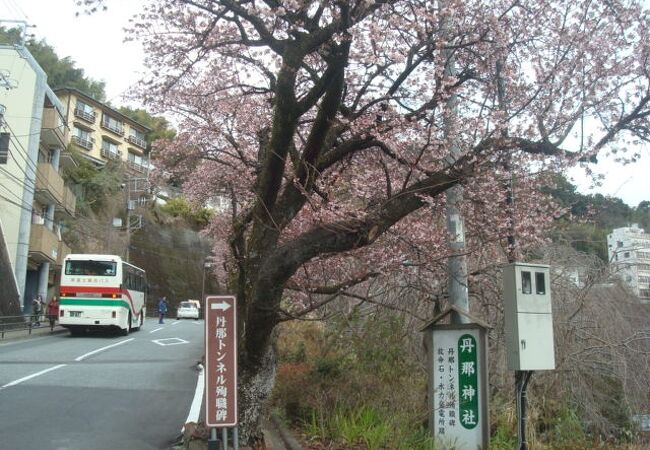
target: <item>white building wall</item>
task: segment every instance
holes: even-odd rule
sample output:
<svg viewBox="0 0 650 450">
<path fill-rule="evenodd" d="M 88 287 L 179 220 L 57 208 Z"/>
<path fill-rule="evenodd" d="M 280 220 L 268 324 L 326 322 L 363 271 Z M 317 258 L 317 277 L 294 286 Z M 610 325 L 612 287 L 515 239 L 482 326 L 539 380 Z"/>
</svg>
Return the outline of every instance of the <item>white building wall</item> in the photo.
<svg viewBox="0 0 650 450">
<path fill-rule="evenodd" d="M 638 296 L 643 300 L 650 301 L 650 233 L 647 233 L 635 224 L 630 227 L 626 227 L 614 229 L 608 236 L 607 240 L 610 264 L 616 269 L 618 275 L 634 292 Z"/>
<path fill-rule="evenodd" d="M 11 88 L 0 91 L 0 102 L 5 108 L 3 131 L 10 132 L 9 157 L 6 165 L 0 165 L 0 216 L 10 259 L 23 304 L 27 271 L 32 212 L 44 100 L 46 88 L 46 75 L 30 54 L 23 48 L 0 44 L 0 68 L 8 74 L 7 78 L 11 81 Z"/>
</svg>

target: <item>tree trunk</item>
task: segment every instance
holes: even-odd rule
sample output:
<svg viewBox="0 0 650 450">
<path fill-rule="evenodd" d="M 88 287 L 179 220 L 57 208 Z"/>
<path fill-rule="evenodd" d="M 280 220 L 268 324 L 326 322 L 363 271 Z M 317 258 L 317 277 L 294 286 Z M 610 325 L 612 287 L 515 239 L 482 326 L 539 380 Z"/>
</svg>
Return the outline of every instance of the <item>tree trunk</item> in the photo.
<svg viewBox="0 0 650 450">
<path fill-rule="evenodd" d="M 238 385 L 239 426 L 240 440 L 243 446 L 248 446 L 252 448 L 263 448 L 262 420 L 268 411 L 268 403 L 274 385 L 277 363 L 276 357 L 273 345 L 269 344 L 259 365 L 254 366 L 240 365 Z"/>
</svg>

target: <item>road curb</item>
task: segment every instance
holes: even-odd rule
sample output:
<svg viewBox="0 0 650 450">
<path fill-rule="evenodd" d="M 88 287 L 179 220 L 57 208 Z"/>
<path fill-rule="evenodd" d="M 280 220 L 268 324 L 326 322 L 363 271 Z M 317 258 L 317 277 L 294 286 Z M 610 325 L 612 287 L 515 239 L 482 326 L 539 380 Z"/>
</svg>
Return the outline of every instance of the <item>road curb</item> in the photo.
<svg viewBox="0 0 650 450">
<path fill-rule="evenodd" d="M 49 326 L 45 326 L 32 328 L 32 332 L 30 334 L 28 329 L 21 330 L 15 331 L 6 331 L 3 338 L 0 334 L 0 343 L 21 340 L 26 340 L 31 338 L 54 335 L 62 334 L 68 332 L 68 329 L 58 326 L 52 331 L 49 330 Z"/>
</svg>

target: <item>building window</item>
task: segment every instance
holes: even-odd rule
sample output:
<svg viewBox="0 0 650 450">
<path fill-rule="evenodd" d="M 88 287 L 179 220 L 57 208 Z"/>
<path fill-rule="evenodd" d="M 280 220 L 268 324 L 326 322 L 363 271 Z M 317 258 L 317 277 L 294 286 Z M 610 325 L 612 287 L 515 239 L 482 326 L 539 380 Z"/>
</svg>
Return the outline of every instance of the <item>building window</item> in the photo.
<svg viewBox="0 0 650 450">
<path fill-rule="evenodd" d="M 94 138 L 92 138 L 90 132 L 74 125 L 72 133 L 72 138 L 75 143 L 84 148 L 88 150 L 92 150 L 94 142 Z"/>
<path fill-rule="evenodd" d="M 141 131 L 134 128 L 131 128 L 130 131 L 130 136 L 131 136 L 138 139 L 143 140 L 145 139 L 145 135 L 144 132 Z"/>
<path fill-rule="evenodd" d="M 129 152 L 128 156 L 128 160 L 133 162 L 136 164 L 142 165 L 143 158 L 139 155 Z"/>
<path fill-rule="evenodd" d="M 617 241 L 617 246 L 618 248 L 622 248 L 623 246 L 623 242 L 621 241 Z"/>
<path fill-rule="evenodd" d="M 147 171 L 148 165 L 148 161 L 143 156 L 133 153 L 130 150 L 128 153 L 127 165 L 132 169 L 139 172 L 143 173 Z"/>
<path fill-rule="evenodd" d="M 650 259 L 650 252 L 643 252 L 639 251 L 638 253 L 637 251 L 637 257 L 641 259 Z"/>
<path fill-rule="evenodd" d="M 74 126 L 73 131 L 73 135 L 82 139 L 89 140 L 90 140 L 90 132 L 81 128 Z"/>
<path fill-rule="evenodd" d="M 90 105 L 80 100 L 77 100 L 74 111 L 75 116 L 79 117 L 89 122 L 94 123 L 96 115 L 93 107 Z"/>
<path fill-rule="evenodd" d="M 130 127 L 129 136 L 128 138 L 129 142 L 134 144 L 143 149 L 146 149 L 147 146 L 145 138 L 145 133 L 137 129 Z"/>
<path fill-rule="evenodd" d="M 108 140 L 104 139 L 102 141 L 101 154 L 104 158 L 111 159 L 120 159 L 120 155 L 121 153 L 119 149 L 117 144 Z"/>
<path fill-rule="evenodd" d="M 105 113 L 104 112 L 102 119 L 102 127 L 103 127 L 117 134 L 122 135 L 124 134 L 123 123 L 119 120 Z"/>
<path fill-rule="evenodd" d="M 624 258 L 629 258 L 630 256 L 630 252 L 624 252 Z"/>
</svg>

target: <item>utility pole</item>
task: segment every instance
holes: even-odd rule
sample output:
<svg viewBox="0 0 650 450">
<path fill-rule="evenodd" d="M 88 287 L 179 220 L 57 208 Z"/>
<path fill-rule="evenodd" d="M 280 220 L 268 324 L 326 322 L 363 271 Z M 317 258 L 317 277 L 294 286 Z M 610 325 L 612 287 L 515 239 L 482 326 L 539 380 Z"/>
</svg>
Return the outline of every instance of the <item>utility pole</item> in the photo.
<svg viewBox="0 0 650 450">
<path fill-rule="evenodd" d="M 448 246 L 451 254 L 448 260 L 448 291 L 450 304 L 463 311 L 469 312 L 468 278 L 467 273 L 467 263 L 465 253 L 465 236 L 464 221 L 460 207 L 464 196 L 464 189 L 459 183 L 446 191 L 446 205 L 447 227 L 449 238 Z M 453 164 L 461 157 L 462 153 L 457 135 L 458 113 L 458 99 L 456 93 L 451 93 L 446 101 L 443 118 L 444 124 L 444 137 L 449 147 L 448 164 Z M 444 63 L 444 78 L 455 77 L 457 73 L 455 62 L 454 50 L 443 48 L 441 52 Z M 450 26 L 444 15 L 445 2 L 440 0 L 439 5 L 442 17 L 441 22 L 441 29 L 444 35 L 450 34 Z M 468 319 L 454 311 L 451 316 L 451 323 L 467 323 Z"/>
<path fill-rule="evenodd" d="M 515 388 L 518 423 L 518 450 L 528 450 L 528 445 L 526 435 L 527 409 L 527 390 L 529 382 L 533 374 L 533 370 L 515 370 Z M 510 162 L 506 159 L 505 169 L 509 177 L 507 184 L 506 204 L 509 212 L 509 216 L 507 243 L 507 255 L 509 264 L 515 263 L 517 258 L 515 231 L 514 205 L 515 201 L 514 184 L 514 178 Z M 505 115 L 508 113 L 505 92 L 505 85 L 503 77 L 504 63 L 503 59 L 499 58 L 496 63 L 496 79 L 498 106 L 499 110 Z M 508 130 L 504 129 L 501 133 L 503 137 L 508 137 Z"/>
<path fill-rule="evenodd" d="M 205 298 L 205 287 L 206 269 L 210 269 L 212 265 L 209 261 L 208 263 L 206 258 L 203 263 L 202 274 L 202 280 L 201 301 L 202 305 Z"/>
<path fill-rule="evenodd" d="M 2 132 L 4 114 L 7 108 L 2 104 L 0 104 L 0 164 L 7 164 L 9 155 L 9 142 L 10 134 L 8 133 Z"/>
<path fill-rule="evenodd" d="M 131 226 L 130 220 L 131 216 L 130 211 L 131 211 L 130 188 L 130 184 L 128 179 L 127 181 L 127 194 L 126 229 L 126 248 L 125 259 L 127 263 L 130 262 L 130 256 Z"/>
<path fill-rule="evenodd" d="M 139 189 L 138 182 L 147 182 L 148 178 L 127 178 L 125 185 L 126 189 L 126 195 L 127 199 L 126 204 L 126 241 L 125 261 L 130 263 L 130 247 L 132 231 L 139 230 L 142 226 L 142 215 L 132 215 L 131 211 L 135 209 L 136 201 L 132 199 L 131 192 L 138 193 L 145 190 L 146 188 Z M 132 217 L 136 217 L 136 222 L 132 224 Z M 133 187 L 131 186 L 131 182 L 133 182 Z"/>
</svg>

